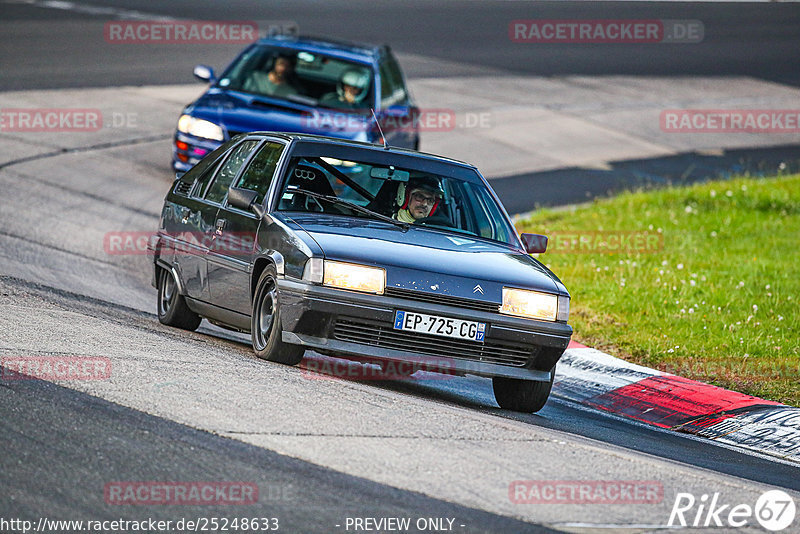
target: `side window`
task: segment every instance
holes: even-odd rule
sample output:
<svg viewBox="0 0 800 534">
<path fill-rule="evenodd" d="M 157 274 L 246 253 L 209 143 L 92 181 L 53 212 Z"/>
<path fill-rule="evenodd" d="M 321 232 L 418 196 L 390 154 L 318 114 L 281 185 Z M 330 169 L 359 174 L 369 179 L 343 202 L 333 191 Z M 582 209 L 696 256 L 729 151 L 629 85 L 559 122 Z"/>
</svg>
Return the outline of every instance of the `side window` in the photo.
<svg viewBox="0 0 800 534">
<path fill-rule="evenodd" d="M 381 99 L 382 107 L 389 105 L 388 103 L 391 99 L 393 91 L 390 75 L 385 61 L 381 63 L 379 68 L 381 84 Z"/>
<path fill-rule="evenodd" d="M 381 89 L 381 107 L 384 109 L 393 105 L 405 103 L 407 100 L 407 96 L 401 72 L 397 63 L 393 57 L 389 56 L 380 63 Z"/>
<path fill-rule="evenodd" d="M 237 187 L 253 190 L 258 192 L 257 203 L 261 203 L 265 196 L 272 180 L 279 160 L 284 148 L 283 144 L 272 142 L 267 142 L 259 151 L 245 170 L 235 185 Z"/>
<path fill-rule="evenodd" d="M 214 173 L 219 164 L 219 157 L 217 160 L 210 163 L 202 172 L 197 179 L 196 183 L 191 196 L 201 197 Z"/>
<path fill-rule="evenodd" d="M 181 181 L 193 184 L 191 196 L 201 196 L 204 189 L 223 155 L 232 145 L 233 141 L 229 140 L 205 156 L 182 177 Z M 196 184 L 200 184 L 199 188 Z"/>
<path fill-rule="evenodd" d="M 231 184 L 243 164 L 260 141 L 256 140 L 247 140 L 238 145 L 232 152 L 228 158 L 221 166 L 205 197 L 207 201 L 219 203 L 224 199 Z"/>
</svg>

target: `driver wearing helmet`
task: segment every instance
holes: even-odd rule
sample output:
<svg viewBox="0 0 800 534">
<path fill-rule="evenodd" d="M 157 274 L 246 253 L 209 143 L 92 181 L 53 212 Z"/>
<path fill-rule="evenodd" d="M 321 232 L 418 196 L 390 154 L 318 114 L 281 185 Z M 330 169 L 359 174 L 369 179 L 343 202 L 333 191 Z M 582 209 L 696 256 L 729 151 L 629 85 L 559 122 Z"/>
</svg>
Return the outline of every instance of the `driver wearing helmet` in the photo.
<svg viewBox="0 0 800 534">
<path fill-rule="evenodd" d="M 343 73 L 337 85 L 336 92 L 326 93 L 320 100 L 320 104 L 331 107 L 355 109 L 356 108 L 362 108 L 366 106 L 365 98 L 369 89 L 370 79 L 369 73 L 363 70 L 357 69 L 349 69 Z"/>
<path fill-rule="evenodd" d="M 408 185 L 401 183 L 398 189 L 396 200 L 399 209 L 393 218 L 400 221 L 412 224 L 421 219 L 433 216 L 443 196 L 441 185 L 437 179 L 430 177 L 419 177 L 410 179 Z"/>
</svg>

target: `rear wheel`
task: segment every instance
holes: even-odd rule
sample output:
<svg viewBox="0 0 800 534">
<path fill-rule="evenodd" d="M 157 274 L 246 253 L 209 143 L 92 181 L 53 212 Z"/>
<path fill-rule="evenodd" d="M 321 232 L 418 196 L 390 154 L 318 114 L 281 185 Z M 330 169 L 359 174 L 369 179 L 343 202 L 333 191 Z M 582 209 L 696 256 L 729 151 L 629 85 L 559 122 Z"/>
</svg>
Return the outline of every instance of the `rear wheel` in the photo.
<svg viewBox="0 0 800 534">
<path fill-rule="evenodd" d="M 276 271 L 274 266 L 270 265 L 265 268 L 260 277 L 256 288 L 251 318 L 251 332 L 253 349 L 258 357 L 270 361 L 291 365 L 299 364 L 303 357 L 304 350 L 302 346 L 288 344 L 282 341 L 281 337 L 282 333 Z"/>
<path fill-rule="evenodd" d="M 501 408 L 526 413 L 535 413 L 543 408 L 550 394 L 554 378 L 554 371 L 552 371 L 550 380 L 546 382 L 524 380 L 501 377 L 492 377 L 493 389 L 497 403 Z"/>
<path fill-rule="evenodd" d="M 158 294 L 157 311 L 159 321 L 163 324 L 191 331 L 196 330 L 202 320 L 201 317 L 190 310 L 187 305 L 184 297 L 180 293 L 178 289 L 178 284 L 172 271 L 162 268 L 158 268 Z"/>
</svg>

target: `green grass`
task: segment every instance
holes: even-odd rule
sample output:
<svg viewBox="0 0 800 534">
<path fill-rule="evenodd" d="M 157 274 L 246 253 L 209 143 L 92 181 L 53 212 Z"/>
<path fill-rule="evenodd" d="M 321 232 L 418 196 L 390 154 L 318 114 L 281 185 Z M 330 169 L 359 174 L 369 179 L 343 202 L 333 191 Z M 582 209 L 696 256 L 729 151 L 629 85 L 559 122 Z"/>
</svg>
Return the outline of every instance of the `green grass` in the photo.
<svg viewBox="0 0 800 534">
<path fill-rule="evenodd" d="M 572 296 L 570 322 L 576 331 L 573 339 L 637 363 L 764 398 L 800 406 L 800 223 L 800 174 L 767 179 L 736 179 L 654 191 L 629 193 L 564 210 L 542 210 L 516 224 L 520 231 L 548 234 L 555 249 L 537 257 L 563 280 Z M 646 232 L 663 236 L 654 251 L 629 253 L 559 252 L 558 239 L 572 233 L 597 238 L 592 232 Z"/>
</svg>

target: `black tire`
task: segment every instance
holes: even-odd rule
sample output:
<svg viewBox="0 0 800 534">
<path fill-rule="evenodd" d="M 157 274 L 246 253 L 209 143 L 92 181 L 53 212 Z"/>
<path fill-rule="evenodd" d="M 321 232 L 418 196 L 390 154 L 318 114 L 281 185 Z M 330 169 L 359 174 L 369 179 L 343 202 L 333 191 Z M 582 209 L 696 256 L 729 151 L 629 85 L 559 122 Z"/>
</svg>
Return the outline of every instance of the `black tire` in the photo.
<svg viewBox="0 0 800 534">
<path fill-rule="evenodd" d="M 282 341 L 281 337 L 282 333 L 276 270 L 274 266 L 269 265 L 263 271 L 257 284 L 252 308 L 251 321 L 251 335 L 254 352 L 259 358 L 288 365 L 297 365 L 303 358 L 304 350 L 302 346 L 289 344 Z"/>
<path fill-rule="evenodd" d="M 202 321 L 201 317 L 189 309 L 183 296 L 179 293 L 177 282 L 172 272 L 163 268 L 158 268 L 158 287 L 157 308 L 158 318 L 161 323 L 170 326 L 192 331 L 196 330 Z"/>
<path fill-rule="evenodd" d="M 501 408 L 526 413 L 536 413 L 545 406 L 552 388 L 555 372 L 551 372 L 551 381 L 545 382 L 524 380 L 501 377 L 492 377 L 493 388 L 496 401 Z"/>
</svg>

